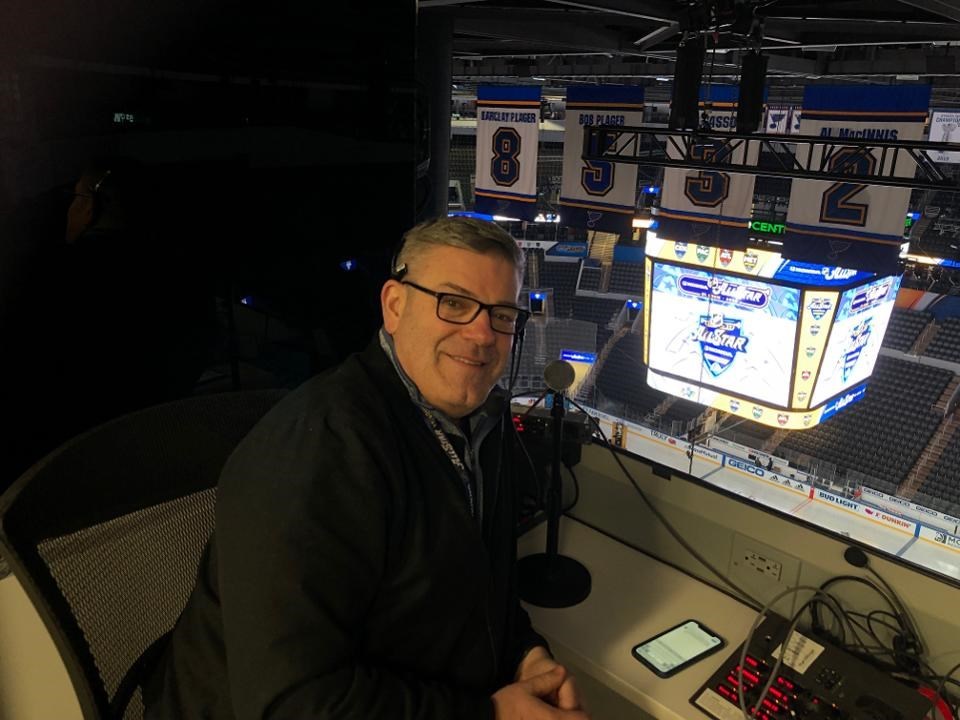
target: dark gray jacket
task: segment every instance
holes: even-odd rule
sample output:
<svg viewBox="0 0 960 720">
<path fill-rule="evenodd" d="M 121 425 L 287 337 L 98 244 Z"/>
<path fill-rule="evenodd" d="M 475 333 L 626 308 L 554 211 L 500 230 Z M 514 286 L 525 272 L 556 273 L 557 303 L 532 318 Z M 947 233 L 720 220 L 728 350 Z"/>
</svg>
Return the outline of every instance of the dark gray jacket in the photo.
<svg viewBox="0 0 960 720">
<path fill-rule="evenodd" d="M 496 427 L 481 447 L 485 504 L 482 529 L 469 514 L 463 484 L 377 341 L 332 372 L 311 380 L 289 395 L 256 426 L 227 463 L 219 487 L 215 535 L 205 553 L 197 583 L 158 668 L 145 687 L 148 720 L 351 719 L 487 720 L 493 716 L 490 694 L 511 680 L 522 652 L 544 640 L 533 632 L 516 596 L 514 570 L 516 505 L 511 432 Z M 498 409 L 510 423 L 507 402 Z"/>
</svg>

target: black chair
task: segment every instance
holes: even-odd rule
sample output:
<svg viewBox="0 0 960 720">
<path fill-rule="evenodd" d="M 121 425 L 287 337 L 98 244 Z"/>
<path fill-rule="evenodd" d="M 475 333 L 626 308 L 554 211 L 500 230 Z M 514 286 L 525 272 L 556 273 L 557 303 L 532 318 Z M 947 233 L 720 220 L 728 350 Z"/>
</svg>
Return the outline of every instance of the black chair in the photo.
<svg viewBox="0 0 960 720">
<path fill-rule="evenodd" d="M 222 466 L 237 444 L 286 391 L 274 389 L 189 397 L 122 416 L 72 439 L 33 466 L 0 497 L 0 551 L 38 611 L 66 666 L 85 720 L 139 720 L 143 713 L 139 684 L 172 629 L 195 583 L 200 555 L 213 529 L 216 486 Z"/>
</svg>

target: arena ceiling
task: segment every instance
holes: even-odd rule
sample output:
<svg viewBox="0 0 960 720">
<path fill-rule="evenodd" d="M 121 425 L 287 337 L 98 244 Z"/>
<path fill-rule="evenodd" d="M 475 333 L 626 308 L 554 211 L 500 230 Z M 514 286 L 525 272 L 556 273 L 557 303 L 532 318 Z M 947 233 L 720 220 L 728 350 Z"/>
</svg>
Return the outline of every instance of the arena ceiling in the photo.
<svg viewBox="0 0 960 720">
<path fill-rule="evenodd" d="M 523 82 L 562 86 L 577 82 L 645 84 L 648 100 L 668 99 L 676 49 L 686 31 L 708 33 L 705 78 L 711 71 L 716 82 L 737 82 L 742 54 L 756 47 L 769 56 L 768 79 L 771 101 L 799 101 L 804 86 L 813 82 L 888 84 L 918 81 L 934 85 L 934 105 L 960 106 L 960 0 L 578 0 L 419 0 L 421 19 L 448 20 L 453 26 L 453 79 L 462 88 L 478 83 Z"/>
</svg>

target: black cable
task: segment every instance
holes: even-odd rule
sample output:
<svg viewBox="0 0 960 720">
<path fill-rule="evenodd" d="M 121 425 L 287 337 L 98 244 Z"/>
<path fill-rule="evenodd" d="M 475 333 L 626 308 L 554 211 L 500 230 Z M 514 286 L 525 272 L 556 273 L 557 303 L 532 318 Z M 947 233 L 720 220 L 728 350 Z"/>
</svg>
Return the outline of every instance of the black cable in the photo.
<svg viewBox="0 0 960 720">
<path fill-rule="evenodd" d="M 834 597 L 818 588 L 811 586 L 795 586 L 778 594 L 761 608 L 743 643 L 739 658 L 737 675 L 738 685 L 737 692 L 740 708 L 745 720 L 754 720 L 747 711 L 744 692 L 743 674 L 747 654 L 755 631 L 766 617 L 768 612 L 776 602 L 790 594 L 795 594 L 802 590 L 809 590 L 815 593 L 813 597 L 820 596 L 836 606 L 836 611 L 842 615 L 843 611 Z M 770 677 L 762 689 L 754 707 L 759 709 L 776 679 L 779 670 L 782 665 L 793 634 L 804 611 L 813 599 L 812 597 L 796 611 L 791 619 L 788 630 L 780 646 L 780 653 L 770 673 Z"/>
<path fill-rule="evenodd" d="M 761 603 L 749 593 L 724 575 L 689 544 L 652 503 L 620 459 L 596 419 L 584 408 L 571 398 L 569 402 L 587 416 L 599 433 L 604 442 L 622 471 L 639 495 L 641 499 L 651 512 L 676 541 L 696 560 L 724 583 L 747 599 L 755 609 L 761 607 Z"/>
<path fill-rule="evenodd" d="M 565 514 L 574 508 L 579 501 L 580 493 L 580 485 L 577 477 L 573 470 L 572 466 L 564 464 L 564 466 L 572 477 L 574 484 L 574 498 L 569 506 L 561 510 L 561 514 Z"/>
</svg>

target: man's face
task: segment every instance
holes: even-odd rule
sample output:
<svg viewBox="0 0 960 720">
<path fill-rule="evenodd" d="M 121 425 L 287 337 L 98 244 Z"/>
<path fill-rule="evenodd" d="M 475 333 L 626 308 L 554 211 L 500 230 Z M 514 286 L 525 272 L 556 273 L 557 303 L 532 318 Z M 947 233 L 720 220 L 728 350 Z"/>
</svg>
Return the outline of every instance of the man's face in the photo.
<svg viewBox="0 0 960 720">
<path fill-rule="evenodd" d="M 453 324 L 437 318 L 437 298 L 394 280 L 389 280 L 384 286 L 381 296 L 385 330 L 393 336 L 398 362 L 429 403 L 454 419 L 470 414 L 482 404 L 504 371 L 508 359 L 513 337 L 492 330 L 488 311 L 484 310 L 468 325 Z M 453 293 L 473 298 L 483 303 L 516 305 L 521 281 L 513 264 L 498 255 L 483 254 L 460 248 L 436 246 L 427 249 L 411 261 L 406 279 L 433 291 Z"/>
</svg>

